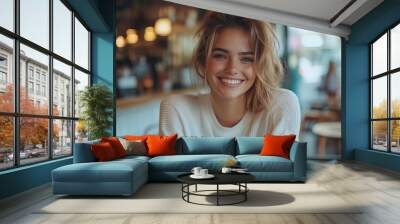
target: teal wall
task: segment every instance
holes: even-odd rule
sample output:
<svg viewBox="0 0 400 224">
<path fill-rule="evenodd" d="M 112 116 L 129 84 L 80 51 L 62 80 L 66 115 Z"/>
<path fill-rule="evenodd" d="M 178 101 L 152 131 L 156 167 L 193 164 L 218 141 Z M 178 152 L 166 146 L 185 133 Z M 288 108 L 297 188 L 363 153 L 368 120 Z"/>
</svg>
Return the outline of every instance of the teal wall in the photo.
<svg viewBox="0 0 400 224">
<path fill-rule="evenodd" d="M 400 155 L 395 155 L 391 153 L 382 152 L 374 151 L 363 149 L 356 149 L 355 152 L 355 160 L 358 161 L 366 163 L 370 165 L 376 166 L 395 171 L 400 172 Z"/>
<path fill-rule="evenodd" d="M 92 65 L 93 79 L 93 83 L 100 83 L 104 84 L 108 86 L 112 89 L 114 81 L 114 75 L 113 77 L 114 69 L 114 54 L 113 56 L 114 47 L 112 43 L 115 38 L 115 35 L 110 33 L 94 33 L 91 38 L 92 42 L 92 59 L 93 67 Z"/>
<path fill-rule="evenodd" d="M 72 163 L 72 157 L 64 158 L 64 159 L 49 161 L 43 163 L 26 166 L 10 170 L 0 172 L 0 199 L 16 194 L 47 183 L 51 180 L 51 171 L 56 168 L 62 166 L 67 165 Z"/>
<path fill-rule="evenodd" d="M 384 153 L 370 150 L 369 145 L 370 138 L 369 109 L 370 102 L 369 93 L 369 49 L 368 44 L 393 25 L 400 22 L 400 0 L 385 0 L 385 1 L 361 19 L 351 27 L 351 34 L 349 40 L 342 40 L 342 46 L 344 51 L 342 68 L 343 74 L 342 84 L 343 88 L 342 102 L 344 106 L 343 113 L 343 137 L 344 159 L 352 159 L 394 170 L 399 170 L 400 162 L 399 156 Z"/>
<path fill-rule="evenodd" d="M 93 33 L 91 40 L 92 40 L 92 75 L 93 73 L 92 82 L 95 83 L 99 83 L 103 84 L 107 86 L 112 90 L 114 98 L 113 113 L 113 124 L 111 132 L 115 137 L 116 133 L 116 86 L 114 85 L 115 81 L 114 70 L 114 47 L 115 33 Z"/>
<path fill-rule="evenodd" d="M 114 53 L 115 31 L 115 0 L 66 0 L 79 15 L 92 32 L 91 42 L 92 44 L 91 61 L 92 83 L 105 83 L 115 93 Z M 16 194 L 47 183 L 51 181 L 51 171 L 56 168 L 62 166 L 72 163 L 72 157 L 40 163 L 0 172 L 0 199 Z M 115 110 L 114 112 L 113 127 L 112 127 L 115 134 Z"/>
<path fill-rule="evenodd" d="M 114 18 L 108 17 L 113 14 L 112 9 L 113 11 L 115 5 L 114 0 L 65 0 L 79 15 L 90 28 L 92 31 L 99 32 L 110 32 L 114 23 L 113 22 Z"/>
</svg>

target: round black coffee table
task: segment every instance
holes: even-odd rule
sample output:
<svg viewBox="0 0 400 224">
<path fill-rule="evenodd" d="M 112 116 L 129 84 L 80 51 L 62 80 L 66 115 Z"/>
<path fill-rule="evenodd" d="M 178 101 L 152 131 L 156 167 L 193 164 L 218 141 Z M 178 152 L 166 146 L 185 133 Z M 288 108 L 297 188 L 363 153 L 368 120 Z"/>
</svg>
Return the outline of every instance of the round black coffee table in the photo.
<svg viewBox="0 0 400 224">
<path fill-rule="evenodd" d="M 215 177 L 211 179 L 194 179 L 190 177 L 191 173 L 186 174 L 178 175 L 177 180 L 183 184 L 181 189 L 182 193 L 182 199 L 187 202 L 190 203 L 202 205 L 217 205 L 217 206 L 238 204 L 247 200 L 247 193 L 249 190 L 246 184 L 255 180 L 255 178 L 253 175 L 246 173 L 231 173 L 225 174 L 219 173 L 213 174 Z M 190 196 L 216 197 L 216 204 L 207 204 L 197 203 L 190 200 Z M 241 196 L 239 200 L 229 203 L 221 203 L 220 201 L 221 197 L 228 197 L 232 196 Z M 216 190 L 198 190 L 196 185 L 216 185 Z M 220 185 L 234 185 L 238 186 L 238 190 L 228 190 L 220 189 Z M 190 191 L 190 186 L 195 185 L 195 191 Z M 204 193 L 215 192 L 215 194 L 206 194 Z"/>
</svg>

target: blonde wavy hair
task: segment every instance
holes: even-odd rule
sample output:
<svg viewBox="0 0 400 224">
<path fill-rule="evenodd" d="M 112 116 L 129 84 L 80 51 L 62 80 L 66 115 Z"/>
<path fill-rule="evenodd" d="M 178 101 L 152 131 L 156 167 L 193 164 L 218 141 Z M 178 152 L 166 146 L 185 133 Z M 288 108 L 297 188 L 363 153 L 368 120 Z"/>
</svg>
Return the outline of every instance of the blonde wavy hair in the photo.
<svg viewBox="0 0 400 224">
<path fill-rule="evenodd" d="M 253 85 L 246 94 L 246 109 L 253 112 L 258 112 L 269 106 L 272 96 L 272 91 L 280 86 L 280 83 L 283 77 L 283 67 L 277 53 L 277 39 L 271 24 L 255 20 L 221 13 L 212 12 L 205 15 L 204 19 L 201 23 L 196 33 L 199 40 L 193 54 L 193 63 L 196 71 L 199 76 L 204 79 L 206 78 L 206 59 L 211 53 L 217 33 L 226 28 L 240 28 L 249 33 L 254 48 L 254 52 L 256 79 Z"/>
</svg>

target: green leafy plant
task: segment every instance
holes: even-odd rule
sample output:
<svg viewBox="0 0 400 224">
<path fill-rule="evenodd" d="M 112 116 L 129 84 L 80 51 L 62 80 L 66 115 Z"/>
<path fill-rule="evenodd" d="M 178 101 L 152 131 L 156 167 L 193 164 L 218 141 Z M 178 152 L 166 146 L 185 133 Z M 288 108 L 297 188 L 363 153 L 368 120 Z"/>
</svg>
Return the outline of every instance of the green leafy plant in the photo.
<svg viewBox="0 0 400 224">
<path fill-rule="evenodd" d="M 81 116 L 87 128 L 89 140 L 91 140 L 103 137 L 107 137 L 111 135 L 110 130 L 112 125 L 113 105 L 113 97 L 112 93 L 109 88 L 104 85 L 100 84 L 96 84 L 85 88 L 80 94 L 80 100 L 79 105 L 83 111 Z"/>
</svg>

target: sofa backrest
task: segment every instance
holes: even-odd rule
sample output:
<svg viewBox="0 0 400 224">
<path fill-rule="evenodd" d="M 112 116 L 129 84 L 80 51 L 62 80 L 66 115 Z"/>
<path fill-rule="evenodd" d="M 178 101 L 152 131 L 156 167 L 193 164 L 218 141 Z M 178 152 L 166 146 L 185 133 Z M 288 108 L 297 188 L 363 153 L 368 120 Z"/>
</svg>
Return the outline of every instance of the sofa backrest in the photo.
<svg viewBox="0 0 400 224">
<path fill-rule="evenodd" d="M 99 138 L 98 140 L 88 141 L 79 143 L 75 143 L 73 157 L 73 163 L 80 163 L 91 162 L 95 162 L 96 160 L 91 150 L 91 145 L 100 143 L 100 142 Z"/>
<path fill-rule="evenodd" d="M 251 154 L 258 154 L 260 153 L 263 146 L 264 138 L 262 137 L 236 137 L 236 155 Z"/>
<path fill-rule="evenodd" d="M 238 137 L 234 138 L 228 137 L 182 137 L 177 140 L 176 148 L 178 155 L 186 154 L 190 155 L 201 154 L 224 154 L 233 156 L 247 154 L 259 154 L 263 146 L 264 137 Z M 99 144 L 101 140 L 94 140 L 81 143 L 76 143 L 74 150 L 74 163 L 91 162 L 97 161 L 96 160 L 91 150 L 90 144 Z M 296 142 L 292 145 L 292 149 L 297 147 L 298 143 Z"/>
<path fill-rule="evenodd" d="M 235 155 L 235 139 L 230 137 L 183 137 L 178 140 L 177 145 L 177 154 L 191 154 L 189 155 L 198 154 L 220 154 Z"/>
</svg>

